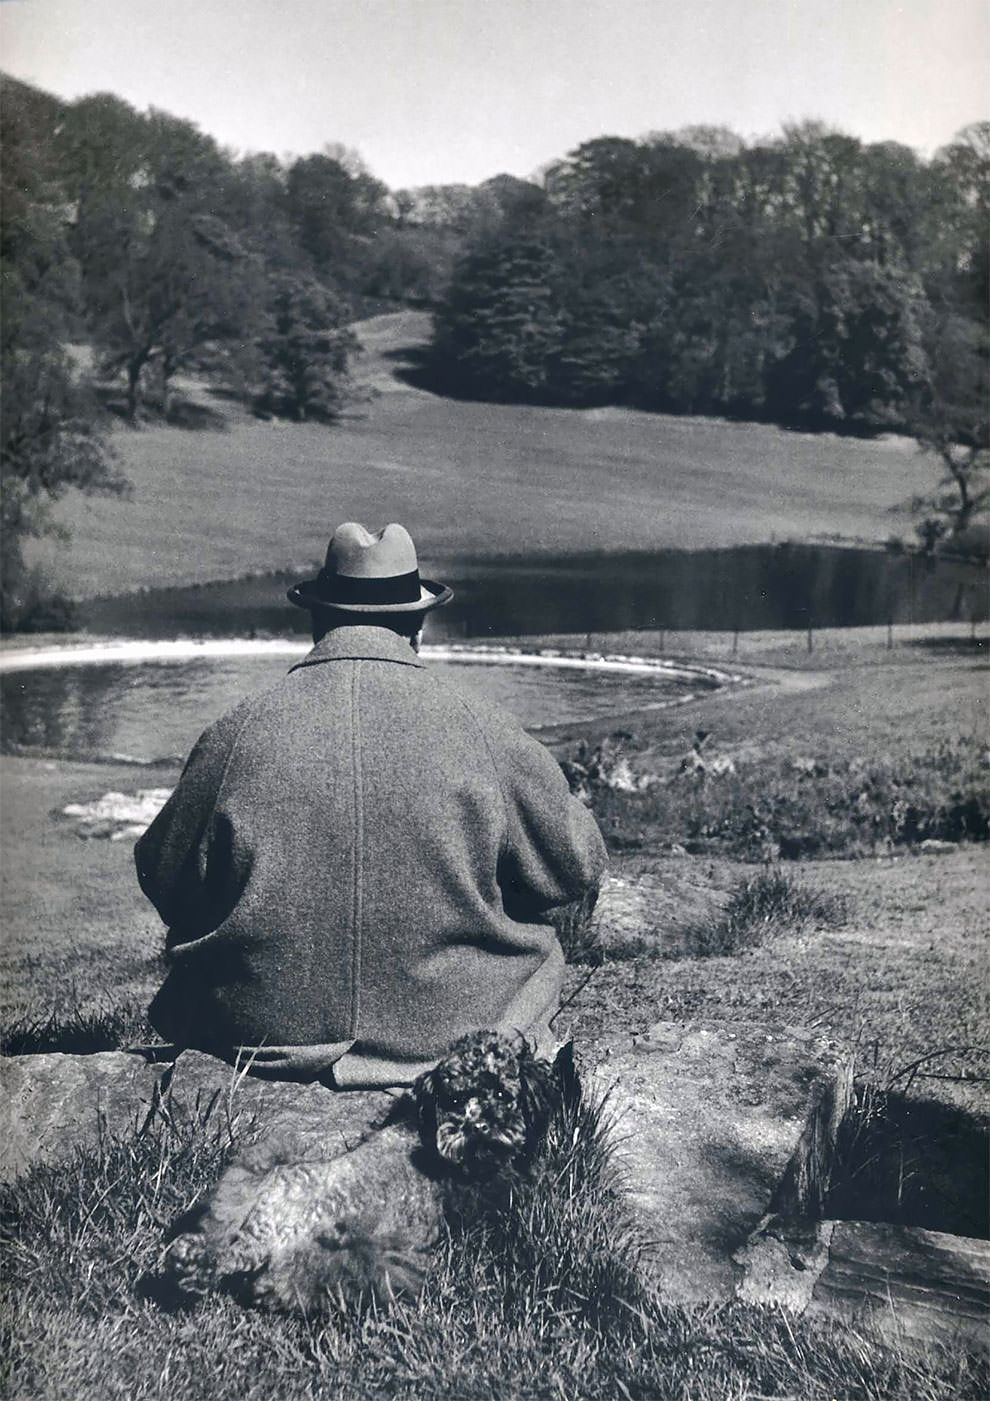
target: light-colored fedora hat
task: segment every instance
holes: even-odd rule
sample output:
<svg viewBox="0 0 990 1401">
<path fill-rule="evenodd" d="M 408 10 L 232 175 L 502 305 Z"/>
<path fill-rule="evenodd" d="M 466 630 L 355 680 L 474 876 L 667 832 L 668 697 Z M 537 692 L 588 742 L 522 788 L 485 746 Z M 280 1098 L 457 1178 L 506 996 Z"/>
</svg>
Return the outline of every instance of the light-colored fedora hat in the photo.
<svg viewBox="0 0 990 1401">
<path fill-rule="evenodd" d="M 287 596 L 290 602 L 302 608 L 330 608 L 347 612 L 386 613 L 425 612 L 443 605 L 452 600 L 453 592 L 449 587 L 420 578 L 415 547 L 410 535 L 401 524 L 391 523 L 378 532 L 370 532 L 360 523 L 346 522 L 338 527 L 329 544 L 324 565 L 315 579 L 300 581 L 289 590 Z"/>
</svg>

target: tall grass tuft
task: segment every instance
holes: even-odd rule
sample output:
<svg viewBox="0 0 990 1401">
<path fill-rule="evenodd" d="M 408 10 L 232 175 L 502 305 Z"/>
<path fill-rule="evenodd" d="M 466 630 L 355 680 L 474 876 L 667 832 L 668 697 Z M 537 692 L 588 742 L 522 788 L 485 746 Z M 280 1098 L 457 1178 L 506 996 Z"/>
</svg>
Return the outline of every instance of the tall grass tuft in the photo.
<svg viewBox="0 0 990 1401">
<path fill-rule="evenodd" d="M 553 910 L 550 916 L 568 964 L 580 964 L 599 966 L 604 958 L 604 952 L 594 920 L 594 915 L 599 891 L 592 889 L 580 899 Z"/>
<path fill-rule="evenodd" d="M 480 1191 L 455 1202 L 442 1267 L 437 1277 L 441 1290 L 450 1291 L 451 1301 L 483 1298 L 488 1309 L 510 1326 L 546 1336 L 566 1325 L 617 1338 L 632 1336 L 650 1294 L 639 1268 L 640 1240 L 621 1193 L 611 1154 L 612 1129 L 607 1102 L 593 1104 L 574 1098 L 556 1114 L 549 1127 L 545 1150 L 531 1173 L 514 1181 L 494 1198 Z"/>
<path fill-rule="evenodd" d="M 726 956 L 759 946 L 775 936 L 799 934 L 812 927 L 829 929 L 841 927 L 848 916 L 848 903 L 844 895 L 814 891 L 778 869 L 771 869 L 738 883 L 731 892 L 724 910 L 704 921 L 687 926 L 683 931 L 683 953 L 693 957 Z"/>
<path fill-rule="evenodd" d="M 39 1018 L 23 1018 L 0 1030 L 0 1055 L 9 1056 L 47 1053 L 88 1054 L 118 1049 L 126 1045 L 158 1039 L 147 1021 L 144 1007 L 136 1003 L 119 1006 L 90 1009 L 75 1007 L 65 1011 L 54 1011 Z"/>
</svg>

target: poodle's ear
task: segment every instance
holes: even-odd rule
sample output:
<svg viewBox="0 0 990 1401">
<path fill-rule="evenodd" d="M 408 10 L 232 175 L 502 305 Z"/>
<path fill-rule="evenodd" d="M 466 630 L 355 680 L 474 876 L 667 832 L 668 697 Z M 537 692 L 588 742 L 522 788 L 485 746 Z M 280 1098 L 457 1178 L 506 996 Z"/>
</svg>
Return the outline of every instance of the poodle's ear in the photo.
<svg viewBox="0 0 990 1401">
<path fill-rule="evenodd" d="M 411 1094 L 415 1107 L 417 1120 L 422 1137 L 432 1141 L 435 1137 L 437 1127 L 436 1104 L 437 1083 L 436 1079 L 437 1067 L 425 1072 L 416 1079 L 411 1088 Z"/>
<path fill-rule="evenodd" d="M 560 1086 L 553 1066 L 548 1062 L 537 1058 L 527 1049 L 520 1058 L 520 1105 L 529 1133 L 541 1133 L 554 1109 L 559 1105 L 561 1097 Z"/>
<path fill-rule="evenodd" d="M 553 1072 L 557 1082 L 563 1102 L 570 1107 L 577 1106 L 581 1096 L 581 1087 L 579 1074 L 575 1062 L 573 1039 L 569 1040 L 558 1049 L 553 1062 Z"/>
</svg>

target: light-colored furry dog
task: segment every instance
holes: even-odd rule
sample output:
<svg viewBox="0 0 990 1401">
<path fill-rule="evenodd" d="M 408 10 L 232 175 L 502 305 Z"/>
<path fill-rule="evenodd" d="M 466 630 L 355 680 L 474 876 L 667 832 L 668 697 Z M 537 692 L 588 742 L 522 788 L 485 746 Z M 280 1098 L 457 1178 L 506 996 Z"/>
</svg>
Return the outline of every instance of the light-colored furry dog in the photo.
<svg viewBox="0 0 990 1401">
<path fill-rule="evenodd" d="M 537 1147 L 561 1092 L 558 1067 L 536 1059 L 523 1039 L 482 1031 L 458 1040 L 438 1066 L 420 1078 L 391 1119 L 352 1150 L 329 1162 L 288 1160 L 278 1143 L 268 1140 L 230 1163 L 196 1217 L 167 1245 L 161 1272 L 184 1295 L 201 1296 L 220 1289 L 255 1307 L 312 1314 L 323 1312 L 335 1301 L 362 1295 L 417 1295 L 422 1287 L 451 1186 L 487 1179 L 524 1163 Z"/>
</svg>

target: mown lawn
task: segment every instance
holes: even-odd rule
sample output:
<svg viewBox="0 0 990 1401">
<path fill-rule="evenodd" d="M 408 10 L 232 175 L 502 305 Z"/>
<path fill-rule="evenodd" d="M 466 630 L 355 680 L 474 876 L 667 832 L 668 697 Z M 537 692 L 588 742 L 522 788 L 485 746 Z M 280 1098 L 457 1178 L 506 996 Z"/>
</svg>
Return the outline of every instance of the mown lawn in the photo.
<svg viewBox="0 0 990 1401">
<path fill-rule="evenodd" d="M 788 432 L 770 426 L 652 415 L 616 409 L 573 411 L 456 402 L 411 389 L 394 378 L 404 347 L 421 343 L 428 329 L 423 313 L 398 313 L 359 326 L 370 349 L 358 373 L 384 392 L 336 426 L 258 422 L 226 400 L 210 399 L 201 384 L 184 387 L 218 415 L 212 428 L 193 431 L 153 424 L 136 431 L 120 427 L 114 435 L 122 469 L 135 486 L 132 501 L 66 499 L 55 512 L 74 532 L 70 543 L 43 542 L 38 548 L 58 586 L 73 597 L 228 578 L 280 568 L 305 569 L 322 557 L 330 531 L 343 519 L 360 519 L 374 526 L 398 518 L 412 530 L 424 560 L 436 567 L 456 558 L 715 546 L 807 537 L 817 533 L 882 540 L 892 533 L 912 535 L 905 503 L 932 484 L 933 468 L 907 439 L 874 442 Z"/>
</svg>

